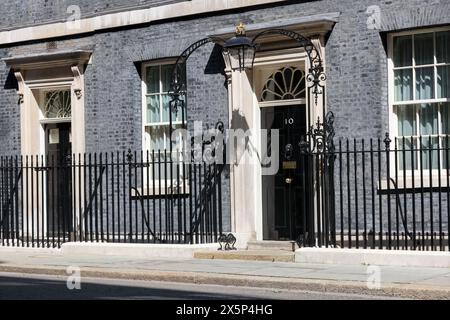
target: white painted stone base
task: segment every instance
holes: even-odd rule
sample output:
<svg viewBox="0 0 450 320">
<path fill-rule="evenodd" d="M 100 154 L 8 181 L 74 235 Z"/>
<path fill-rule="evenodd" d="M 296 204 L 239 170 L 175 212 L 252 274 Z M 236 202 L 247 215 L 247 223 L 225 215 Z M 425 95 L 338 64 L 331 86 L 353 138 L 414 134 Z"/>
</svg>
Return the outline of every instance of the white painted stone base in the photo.
<svg viewBox="0 0 450 320">
<path fill-rule="evenodd" d="M 12 247 L 0 246 L 0 254 L 16 253 L 29 254 L 34 254 L 41 253 L 39 254 L 57 255 L 61 255 L 62 253 L 61 249 L 53 248 L 22 247 Z"/>
<path fill-rule="evenodd" d="M 62 244 L 61 248 L 62 253 L 64 256 L 75 255 L 87 255 L 124 256 L 134 258 L 193 258 L 194 252 L 199 251 L 217 250 L 219 248 L 219 244 L 215 243 L 209 244 L 196 244 L 192 245 L 188 244 L 137 244 L 115 243 L 93 243 L 70 242 Z"/>
<path fill-rule="evenodd" d="M 247 249 L 249 240 L 250 241 L 252 241 L 256 240 L 255 233 L 233 233 L 233 234 L 236 238 L 236 239 L 235 247 L 238 249 Z"/>
<path fill-rule="evenodd" d="M 314 248 L 301 248 L 296 250 L 295 257 L 295 262 L 302 263 L 332 264 L 353 265 L 369 265 L 392 266 L 417 267 L 427 267 L 450 268 L 450 252 L 436 252 L 414 251 L 389 250 L 355 249 Z"/>
</svg>

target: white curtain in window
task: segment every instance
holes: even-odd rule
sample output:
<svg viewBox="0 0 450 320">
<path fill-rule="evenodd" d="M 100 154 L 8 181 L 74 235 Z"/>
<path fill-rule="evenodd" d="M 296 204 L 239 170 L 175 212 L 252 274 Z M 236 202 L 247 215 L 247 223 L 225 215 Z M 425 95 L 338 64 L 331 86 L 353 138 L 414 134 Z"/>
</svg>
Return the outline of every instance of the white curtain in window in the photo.
<svg viewBox="0 0 450 320">
<path fill-rule="evenodd" d="M 151 96 L 147 96 L 147 124 L 150 123 L 155 123 L 160 122 L 160 104 L 159 99 L 161 98 L 157 95 L 153 95 Z"/>
<path fill-rule="evenodd" d="M 419 116 L 420 120 L 420 135 L 434 135 L 438 134 L 438 104 L 422 104 L 418 106 L 420 114 Z"/>
<path fill-rule="evenodd" d="M 162 96 L 161 94 L 162 104 L 162 121 L 165 122 L 169 122 L 170 118 L 170 105 L 171 97 L 167 94 L 163 94 Z M 172 113 L 172 117 L 176 116 L 174 115 L 176 114 Z M 172 118 L 172 121 L 176 121 L 176 119 Z"/>
<path fill-rule="evenodd" d="M 398 124 L 398 135 L 401 136 L 410 136 L 417 135 L 416 130 L 416 121 L 415 106 L 411 105 L 406 105 L 408 106 L 398 106 L 397 108 Z"/>
<path fill-rule="evenodd" d="M 400 70 L 396 70 L 394 75 L 395 79 L 394 78 L 395 84 L 395 101 L 409 101 L 413 99 L 412 73 L 412 69 L 402 69 Z"/>
<path fill-rule="evenodd" d="M 417 135 L 416 128 L 417 128 L 416 121 L 416 109 L 414 105 L 406 105 L 402 106 L 397 106 L 396 108 L 398 120 L 398 136 L 402 137 L 397 140 L 397 143 L 399 150 L 405 150 L 399 153 L 400 157 L 399 159 L 400 169 L 403 170 L 405 166 L 407 170 L 411 170 L 413 162 L 412 158 L 414 155 L 414 151 L 411 149 L 414 149 L 416 139 L 411 137 Z M 417 163 L 416 159 L 414 159 L 415 167 Z"/>
<path fill-rule="evenodd" d="M 420 115 L 420 134 L 423 136 L 434 135 L 438 135 L 438 104 L 423 104 L 418 106 Z M 422 147 L 424 150 L 422 153 L 422 167 L 425 169 L 430 169 L 430 163 L 433 169 L 437 169 L 438 161 L 438 146 L 439 138 L 435 137 L 422 137 Z"/>
<path fill-rule="evenodd" d="M 416 100 L 434 99 L 434 67 L 427 67 L 425 68 L 416 68 Z"/>
</svg>

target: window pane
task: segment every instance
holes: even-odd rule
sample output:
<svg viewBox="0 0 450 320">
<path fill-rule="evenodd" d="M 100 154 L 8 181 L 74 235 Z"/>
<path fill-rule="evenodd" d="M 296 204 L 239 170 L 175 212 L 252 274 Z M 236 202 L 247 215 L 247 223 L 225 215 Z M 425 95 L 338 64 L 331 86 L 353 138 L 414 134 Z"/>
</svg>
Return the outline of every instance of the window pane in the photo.
<svg viewBox="0 0 450 320">
<path fill-rule="evenodd" d="M 162 121 L 165 122 L 169 122 L 170 103 L 172 99 L 171 95 L 166 94 L 161 96 L 162 97 L 163 109 L 163 116 Z M 172 112 L 172 121 L 181 121 L 183 120 L 183 116 L 182 111 L 180 106 L 175 115 L 175 112 Z M 186 122 L 186 106 L 185 95 L 180 95 L 179 98 L 180 100 L 184 101 L 184 110 L 183 108 L 184 114 L 184 119 Z"/>
<path fill-rule="evenodd" d="M 443 66 L 437 68 L 437 98 L 450 98 L 450 66 Z"/>
<path fill-rule="evenodd" d="M 395 101 L 408 101 L 413 99 L 412 73 L 412 69 L 407 69 L 405 70 L 397 70 L 394 72 L 395 92 Z"/>
<path fill-rule="evenodd" d="M 438 134 L 438 104 L 423 104 L 418 106 L 419 110 L 420 128 L 420 135 L 429 135 Z"/>
<path fill-rule="evenodd" d="M 148 146 L 150 151 L 155 149 L 155 152 L 159 150 L 164 150 L 164 128 L 161 126 L 148 126 L 150 127 L 146 127 L 146 135 L 147 133 L 149 139 L 150 145 Z"/>
<path fill-rule="evenodd" d="M 426 68 L 416 68 L 416 100 L 433 99 L 434 97 L 434 67 L 428 67 Z"/>
<path fill-rule="evenodd" d="M 160 104 L 159 99 L 160 99 L 158 95 L 153 95 L 151 96 L 147 96 L 147 112 L 146 119 L 147 123 L 155 123 L 160 122 Z"/>
<path fill-rule="evenodd" d="M 182 146 L 182 136 L 179 132 L 175 132 L 175 130 L 180 129 L 183 127 L 180 125 L 174 125 L 172 135 L 173 133 L 172 142 L 173 140 L 172 149 L 175 155 L 177 152 L 175 151 L 178 151 L 178 153 L 181 153 L 183 149 Z M 176 159 L 180 159 L 181 157 L 181 155 L 177 155 L 177 158 L 173 158 Z"/>
<path fill-rule="evenodd" d="M 450 63 L 450 31 L 446 31 L 444 32 L 440 32 L 436 33 L 436 48 L 437 62 L 440 63 Z"/>
<path fill-rule="evenodd" d="M 414 164 L 414 169 L 417 169 L 418 165 L 417 156 L 417 138 L 398 138 L 397 141 L 399 159 L 398 157 L 400 171 L 405 169 L 407 170 L 411 170 Z"/>
<path fill-rule="evenodd" d="M 58 91 L 49 91 L 45 93 L 45 103 L 43 107 L 43 113 L 45 118 L 60 118 L 71 117 L 71 90 L 60 90 Z"/>
<path fill-rule="evenodd" d="M 438 168 L 438 155 L 439 143 L 438 145 L 439 138 L 435 137 L 431 138 L 426 138 L 426 137 L 422 139 L 421 152 L 421 159 L 420 159 L 422 166 L 423 169 L 430 169 L 430 166 L 433 170 Z"/>
<path fill-rule="evenodd" d="M 162 113 L 163 111 L 162 117 L 162 121 L 165 122 L 169 122 L 169 118 L 170 114 L 169 115 L 170 109 L 170 103 L 171 99 L 170 95 L 166 94 L 165 95 L 161 95 L 162 103 Z M 176 114 L 172 113 L 172 117 L 176 116 L 174 115 Z M 172 118 L 172 121 L 176 121 L 176 119 Z"/>
<path fill-rule="evenodd" d="M 404 36 L 402 37 L 395 37 L 394 40 L 394 66 L 397 67 L 412 66 L 412 36 Z"/>
<path fill-rule="evenodd" d="M 441 162 L 442 163 L 441 167 L 446 169 L 450 169 L 450 137 L 448 136 L 446 136 L 441 138 L 441 147 L 443 156 Z"/>
<path fill-rule="evenodd" d="M 171 85 L 172 72 L 174 67 L 174 65 L 170 64 L 172 65 L 164 65 L 161 67 L 162 87 L 162 92 L 169 92 Z"/>
<path fill-rule="evenodd" d="M 147 68 L 146 76 L 147 92 L 148 93 L 158 93 L 160 89 L 159 86 L 159 66 L 151 66 Z"/>
<path fill-rule="evenodd" d="M 416 109 L 414 105 L 410 106 L 396 106 L 398 121 L 398 136 L 408 136 L 417 135 L 416 128 L 417 128 L 416 123 Z"/>
<path fill-rule="evenodd" d="M 187 118 L 187 113 L 186 115 L 187 105 L 186 96 L 184 93 L 182 96 L 181 94 L 179 98 L 184 102 L 184 106 L 183 115 L 180 110 L 180 112 L 178 112 L 177 119 L 178 121 L 182 121 L 183 120 L 183 116 L 184 114 L 184 119 L 186 122 Z"/>
<path fill-rule="evenodd" d="M 433 37 L 433 33 L 423 34 L 415 35 L 414 39 L 415 53 L 415 61 L 416 65 L 434 64 L 434 50 Z"/>
<path fill-rule="evenodd" d="M 442 134 L 450 134 L 450 103 L 442 103 L 441 106 L 441 120 Z"/>
<path fill-rule="evenodd" d="M 173 74 L 174 64 L 169 64 L 171 65 L 163 65 L 161 70 L 162 84 L 162 92 L 169 92 L 171 88 L 172 76 Z M 181 75 L 181 81 L 186 84 L 186 71 L 184 63 L 183 65 L 180 65 Z"/>
</svg>

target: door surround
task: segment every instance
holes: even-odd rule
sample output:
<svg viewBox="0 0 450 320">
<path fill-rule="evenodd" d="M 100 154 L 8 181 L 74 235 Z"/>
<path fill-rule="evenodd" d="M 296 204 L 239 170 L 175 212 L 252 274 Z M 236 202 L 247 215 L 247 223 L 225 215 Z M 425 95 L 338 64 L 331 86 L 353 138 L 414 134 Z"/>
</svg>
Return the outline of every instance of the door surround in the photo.
<svg viewBox="0 0 450 320">
<path fill-rule="evenodd" d="M 292 100 L 267 102 L 261 102 L 259 98 L 265 83 L 270 75 L 281 68 L 291 66 L 296 67 L 304 71 L 306 76 L 308 68 L 308 59 L 306 54 L 303 50 L 296 48 L 279 51 L 265 52 L 255 58 L 253 74 L 253 85 L 254 101 L 253 106 L 256 126 L 258 131 L 262 129 L 261 124 L 261 109 L 271 107 L 279 107 L 295 105 L 306 105 L 308 98 L 308 90 L 305 90 L 305 98 Z M 268 237 L 267 232 L 267 228 L 264 226 L 268 224 L 263 213 L 264 212 L 262 172 L 261 166 L 254 166 L 255 173 L 253 183 L 255 191 L 254 196 L 255 220 L 256 240 L 263 240 Z M 255 142 L 261 152 L 261 148 L 262 144 L 261 135 L 258 135 Z M 306 126 L 310 125 L 308 119 L 312 118 L 306 111 Z M 305 85 L 307 86 L 306 80 Z"/>
<path fill-rule="evenodd" d="M 84 83 L 84 72 L 90 61 L 92 51 L 78 51 L 46 53 L 26 56 L 19 56 L 3 59 L 10 68 L 17 80 L 18 108 L 20 108 L 20 131 L 21 153 L 25 160 L 31 157 L 45 156 L 45 124 L 53 122 L 70 121 L 72 129 L 72 154 L 81 154 L 85 152 L 85 106 Z M 46 90 L 57 90 L 62 88 L 69 89 L 71 100 L 71 119 L 44 119 L 40 104 L 42 100 L 42 92 Z M 38 214 L 42 217 L 42 222 L 46 225 L 47 214 L 45 206 L 40 202 L 30 200 L 46 195 L 34 193 L 36 189 L 30 182 L 28 194 L 33 198 L 29 199 L 30 207 L 28 212 L 24 213 L 33 221 L 32 214 L 35 222 Z M 75 188 L 78 184 L 83 185 L 83 181 L 73 182 Z M 33 225 L 29 230 L 31 234 L 37 226 Z M 76 198 L 72 200 L 79 203 L 80 199 Z M 37 173 L 42 176 L 44 172 Z"/>
<path fill-rule="evenodd" d="M 240 123 L 245 122 L 246 129 L 250 129 L 254 132 L 248 139 L 251 150 L 246 150 L 241 158 L 241 163 L 232 158 L 230 164 L 231 212 L 231 230 L 236 236 L 237 240 L 236 247 L 246 247 L 247 241 L 264 239 L 263 229 L 262 198 L 262 171 L 260 159 L 261 149 L 261 108 L 270 104 L 260 104 L 259 97 L 261 82 L 258 78 L 259 70 L 266 69 L 274 69 L 295 64 L 308 70 L 309 66 L 306 52 L 301 48 L 295 47 L 288 49 L 284 48 L 268 51 L 258 52 L 255 59 L 253 69 L 244 72 L 225 70 L 228 77 L 229 109 L 229 126 L 233 129 L 239 129 L 234 120 L 236 116 L 240 119 Z M 299 104 L 299 100 L 283 103 L 287 104 Z M 318 38 L 317 42 L 320 48 L 322 43 Z M 306 102 L 307 100 L 308 90 L 306 90 Z M 307 115 L 311 119 L 315 115 Z"/>
<path fill-rule="evenodd" d="M 72 152 L 76 154 L 85 152 L 85 110 L 84 83 L 84 71 L 90 60 L 92 51 L 76 51 L 47 53 L 35 55 L 11 57 L 3 60 L 13 71 L 18 83 L 17 93 L 20 110 L 20 128 L 21 152 L 22 156 L 41 155 L 45 153 L 44 132 L 41 122 L 43 118 L 40 108 L 40 91 L 49 89 L 70 88 L 72 111 L 71 117 L 72 127 Z"/>
</svg>

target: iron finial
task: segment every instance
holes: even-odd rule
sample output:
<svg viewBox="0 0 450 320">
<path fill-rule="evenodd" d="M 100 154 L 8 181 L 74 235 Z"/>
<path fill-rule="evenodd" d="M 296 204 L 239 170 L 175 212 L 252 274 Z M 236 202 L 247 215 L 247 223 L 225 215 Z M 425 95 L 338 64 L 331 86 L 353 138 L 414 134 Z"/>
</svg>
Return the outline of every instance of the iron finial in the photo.
<svg viewBox="0 0 450 320">
<path fill-rule="evenodd" d="M 385 143 L 386 149 L 389 149 L 390 148 L 390 144 L 392 141 L 389 136 L 389 134 L 387 131 L 385 134 L 385 138 L 383 142 Z"/>
<path fill-rule="evenodd" d="M 131 162 L 133 159 L 133 155 L 131 149 L 128 149 L 128 152 L 126 158 L 127 156 L 127 162 Z"/>
</svg>

